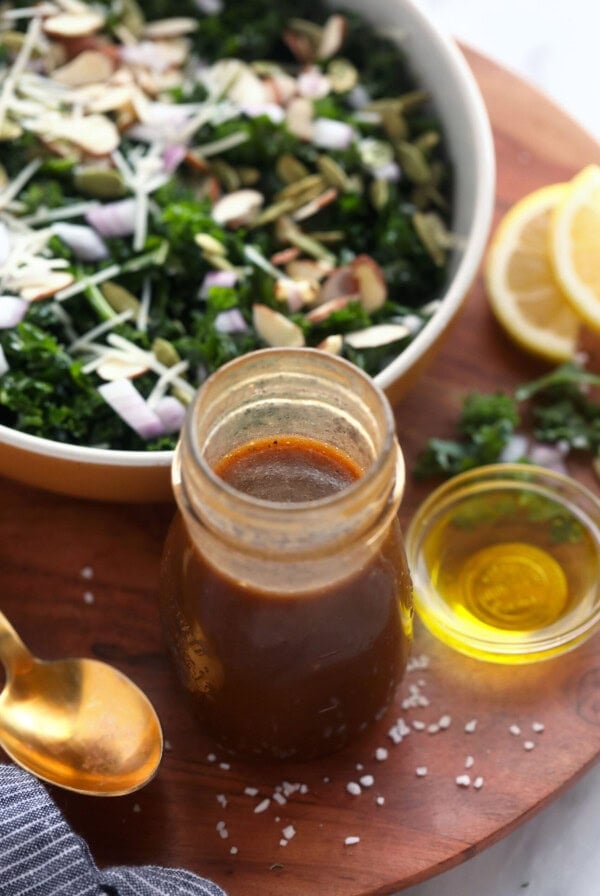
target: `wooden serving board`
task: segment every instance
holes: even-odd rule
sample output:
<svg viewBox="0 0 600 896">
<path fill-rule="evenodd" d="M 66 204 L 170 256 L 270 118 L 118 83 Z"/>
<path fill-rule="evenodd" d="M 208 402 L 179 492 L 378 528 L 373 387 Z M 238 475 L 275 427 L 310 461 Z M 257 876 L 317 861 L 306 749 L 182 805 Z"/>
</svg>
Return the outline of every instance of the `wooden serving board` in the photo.
<svg viewBox="0 0 600 896">
<path fill-rule="evenodd" d="M 537 812 L 596 760 L 600 752 L 600 635 L 560 660 L 510 669 L 467 659 L 442 646 L 417 626 L 414 656 L 428 655 L 430 666 L 408 673 L 390 715 L 362 743 L 321 761 L 302 765 L 248 765 L 219 756 L 214 763 L 207 758 L 215 751 L 189 718 L 161 644 L 156 595 L 158 562 L 172 507 L 101 505 L 38 492 L 4 480 L 0 513 L 0 604 L 35 654 L 47 658 L 86 654 L 111 662 L 135 680 L 155 702 L 169 746 L 155 781 L 134 796 L 95 800 L 52 789 L 53 795 L 71 824 L 88 842 L 98 864 L 147 863 L 183 867 L 214 879 L 232 896 L 361 896 L 393 893 L 468 858 Z M 466 50 L 487 102 L 495 135 L 498 166 L 497 215 L 532 188 L 569 178 L 577 169 L 599 157 L 599 146 L 548 100 L 492 62 Z M 471 389 L 510 388 L 544 369 L 521 354 L 500 333 L 490 315 L 479 280 L 442 350 L 425 377 L 397 409 L 398 430 L 409 468 L 429 435 L 451 435 L 462 396 Z M 397 718 L 434 723 L 447 713 L 451 726 L 434 734 L 415 730 L 396 746 L 386 734 Z M 253 808 L 285 781 L 304 786 L 281 805 L 272 801 L 267 810 L 256 814 Z M 431 487 L 409 481 L 401 513 L 404 525 Z M 456 786 L 468 755 L 475 757 L 469 775 L 485 779 L 481 790 Z M 358 797 L 347 792 L 345 784 L 370 773 L 375 782 Z M 427 698 L 429 705 L 403 709 L 402 702 L 415 693 Z M 599 370 L 599 340 L 587 339 L 594 369 Z M 291 824 L 297 833 L 286 846 L 281 846 L 282 829 Z M 583 467 L 573 471 L 595 488 L 591 474 Z M 390 750 L 385 762 L 373 758 L 378 746 Z M 546 725 L 542 734 L 531 731 L 534 720 Z M 226 822 L 227 839 L 216 829 L 220 820 Z M 464 724 L 477 719 L 475 731 L 467 734 Z M 357 845 L 343 845 L 350 836 L 361 837 Z M 86 566 L 94 570 L 91 580 L 81 575 Z M 428 774 L 419 778 L 414 770 L 427 766 Z M 246 787 L 257 787 L 256 797 L 243 793 Z M 524 740 L 534 740 L 535 749 L 525 750 Z M 522 734 L 508 733 L 515 723 Z"/>
</svg>

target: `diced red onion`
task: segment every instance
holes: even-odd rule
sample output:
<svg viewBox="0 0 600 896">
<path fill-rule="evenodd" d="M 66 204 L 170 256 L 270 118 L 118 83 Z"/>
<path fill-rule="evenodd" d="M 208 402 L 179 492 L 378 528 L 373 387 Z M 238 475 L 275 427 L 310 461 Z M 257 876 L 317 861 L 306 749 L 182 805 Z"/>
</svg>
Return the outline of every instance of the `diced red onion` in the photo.
<svg viewBox="0 0 600 896">
<path fill-rule="evenodd" d="M 143 439 L 148 439 L 162 435 L 165 431 L 162 421 L 156 412 L 151 409 L 145 400 L 129 379 L 117 379 L 99 386 L 98 391 L 113 410 Z"/>
<path fill-rule="evenodd" d="M 302 96 L 311 99 L 319 99 L 329 95 L 331 88 L 331 83 L 329 78 L 325 75 L 316 67 L 311 67 L 302 72 L 297 79 L 297 83 L 298 93 Z"/>
<path fill-rule="evenodd" d="M 340 150 L 347 149 L 351 144 L 354 138 L 354 129 L 348 123 L 328 118 L 318 118 L 313 121 L 312 141 L 316 146 L 327 149 L 336 150 Z"/>
<path fill-rule="evenodd" d="M 186 148 L 183 146 L 174 144 L 166 147 L 163 152 L 162 159 L 164 170 L 169 173 L 173 173 L 178 167 L 185 157 L 187 152 Z"/>
<path fill-rule="evenodd" d="M 158 73 L 161 73 L 169 67 L 170 62 L 167 56 L 161 52 L 155 41 L 143 41 L 129 45 L 127 44 L 119 48 L 119 55 L 122 61 L 128 64 L 142 66 Z"/>
<path fill-rule="evenodd" d="M 514 433 L 509 439 L 499 457 L 499 462 L 512 463 L 517 462 L 526 457 L 528 453 L 529 443 L 528 437 L 522 434 Z"/>
<path fill-rule="evenodd" d="M 200 298 L 206 298 L 211 287 L 218 287 L 231 288 L 238 282 L 238 274 L 236 271 L 224 270 L 217 271 L 211 271 L 206 274 L 203 280 L 200 290 Z"/>
<path fill-rule="evenodd" d="M 392 161 L 375 169 L 374 168 L 374 173 L 378 179 L 390 182 L 398 182 L 401 177 L 401 170 L 399 166 L 396 162 Z"/>
<path fill-rule="evenodd" d="M 242 314 L 238 308 L 233 308 L 221 312 L 216 316 L 214 324 L 217 331 L 226 334 L 242 333 L 248 331 L 248 326 Z"/>
<path fill-rule="evenodd" d="M 558 446 L 536 443 L 529 449 L 529 459 L 534 463 L 559 473 L 567 475 L 568 471 L 564 461 L 564 457 L 565 451 Z"/>
<path fill-rule="evenodd" d="M 185 406 L 176 397 L 167 395 L 161 398 L 153 407 L 153 411 L 159 418 L 163 425 L 165 433 L 172 433 L 179 432 L 183 423 L 186 412 Z"/>
<path fill-rule="evenodd" d="M 10 295 L 4 295 L 0 297 L 0 329 L 8 329 L 14 327 L 23 320 L 28 308 L 28 302 L 18 297 Z"/>
<path fill-rule="evenodd" d="M 124 237 L 133 234 L 135 227 L 136 203 L 133 198 L 121 200 L 96 206 L 88 211 L 85 216 L 88 223 L 103 237 Z"/>
<path fill-rule="evenodd" d="M 219 14 L 223 8 L 222 0 L 194 0 L 194 3 L 198 10 L 206 15 L 212 15 Z"/>
<path fill-rule="evenodd" d="M 103 260 L 109 257 L 108 248 L 97 232 L 90 227 L 62 222 L 58 222 L 53 225 L 52 230 L 74 253 L 78 259 L 88 262 L 93 262 Z"/>
<path fill-rule="evenodd" d="M 10 242 L 8 230 L 6 226 L 3 222 L 0 222 L 0 265 L 4 264 L 8 257 L 10 252 Z"/>
<path fill-rule="evenodd" d="M 0 344 L 0 377 L 4 375 L 9 369 L 9 365 L 7 360 L 3 349 Z"/>
</svg>

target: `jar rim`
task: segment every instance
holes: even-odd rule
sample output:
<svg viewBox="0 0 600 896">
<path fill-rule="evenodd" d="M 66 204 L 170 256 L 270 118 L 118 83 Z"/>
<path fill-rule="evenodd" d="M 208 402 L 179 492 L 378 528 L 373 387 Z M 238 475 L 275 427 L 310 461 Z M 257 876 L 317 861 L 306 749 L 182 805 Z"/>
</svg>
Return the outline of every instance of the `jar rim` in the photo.
<svg viewBox="0 0 600 896">
<path fill-rule="evenodd" d="M 352 500 L 357 493 L 362 492 L 378 477 L 394 455 L 395 437 L 395 422 L 391 406 L 383 391 L 368 374 L 347 360 L 310 347 L 262 348 L 234 359 L 223 365 L 208 377 L 201 387 L 201 391 L 217 385 L 239 367 L 252 363 L 259 364 L 265 358 L 273 359 L 278 355 L 282 358 L 315 358 L 321 364 L 343 369 L 362 383 L 376 399 L 385 424 L 385 432 L 380 451 L 360 477 L 342 489 L 324 497 L 311 500 L 290 502 L 269 500 L 250 495 L 233 487 L 213 470 L 198 445 L 193 428 L 194 411 L 201 399 L 198 393 L 187 414 L 183 433 L 192 451 L 194 460 L 215 489 L 226 495 L 240 507 L 246 509 L 257 508 L 266 513 L 288 513 L 292 508 L 294 513 L 312 515 Z M 398 448 L 394 462 L 397 480 L 395 491 L 404 492 L 405 470 L 402 452 Z"/>
</svg>

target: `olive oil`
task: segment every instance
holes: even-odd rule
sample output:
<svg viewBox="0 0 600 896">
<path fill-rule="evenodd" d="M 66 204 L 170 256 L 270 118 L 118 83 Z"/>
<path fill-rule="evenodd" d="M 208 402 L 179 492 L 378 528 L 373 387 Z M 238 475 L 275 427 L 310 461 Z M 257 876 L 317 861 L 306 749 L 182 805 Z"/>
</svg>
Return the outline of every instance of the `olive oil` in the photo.
<svg viewBox="0 0 600 896">
<path fill-rule="evenodd" d="M 408 545 L 415 588 L 415 607 L 426 625 L 442 640 L 465 653 L 502 662 L 517 663 L 558 654 L 589 633 L 590 619 L 600 615 L 600 540 L 597 499 L 590 494 L 592 514 L 545 487 L 536 488 L 522 468 L 515 481 L 500 479 L 466 488 L 443 486 L 438 497 L 434 494 L 419 511 L 409 530 Z"/>
</svg>

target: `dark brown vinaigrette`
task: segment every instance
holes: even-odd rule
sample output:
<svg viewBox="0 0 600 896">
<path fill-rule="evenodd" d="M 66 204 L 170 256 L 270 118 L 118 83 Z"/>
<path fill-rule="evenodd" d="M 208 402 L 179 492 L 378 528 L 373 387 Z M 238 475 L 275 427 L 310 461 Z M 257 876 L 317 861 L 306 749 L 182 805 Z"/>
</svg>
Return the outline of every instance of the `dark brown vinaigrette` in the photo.
<svg viewBox="0 0 600 896">
<path fill-rule="evenodd" d="M 365 729 L 386 710 L 406 664 L 410 640 L 410 582 L 398 523 L 394 522 L 379 549 L 362 568 L 345 577 L 343 567 L 335 585 L 300 592 L 268 592 L 236 580 L 217 569 L 191 539 L 180 515 L 176 516 L 167 541 L 162 565 L 161 604 L 164 630 L 180 676 L 204 728 L 223 747 L 233 752 L 265 757 L 308 758 L 338 749 Z M 290 502 L 312 501 L 345 488 L 360 477 L 361 471 L 351 459 L 327 444 L 315 440 L 284 436 L 245 444 L 221 460 L 214 471 L 233 487 L 261 499 Z"/>
</svg>

